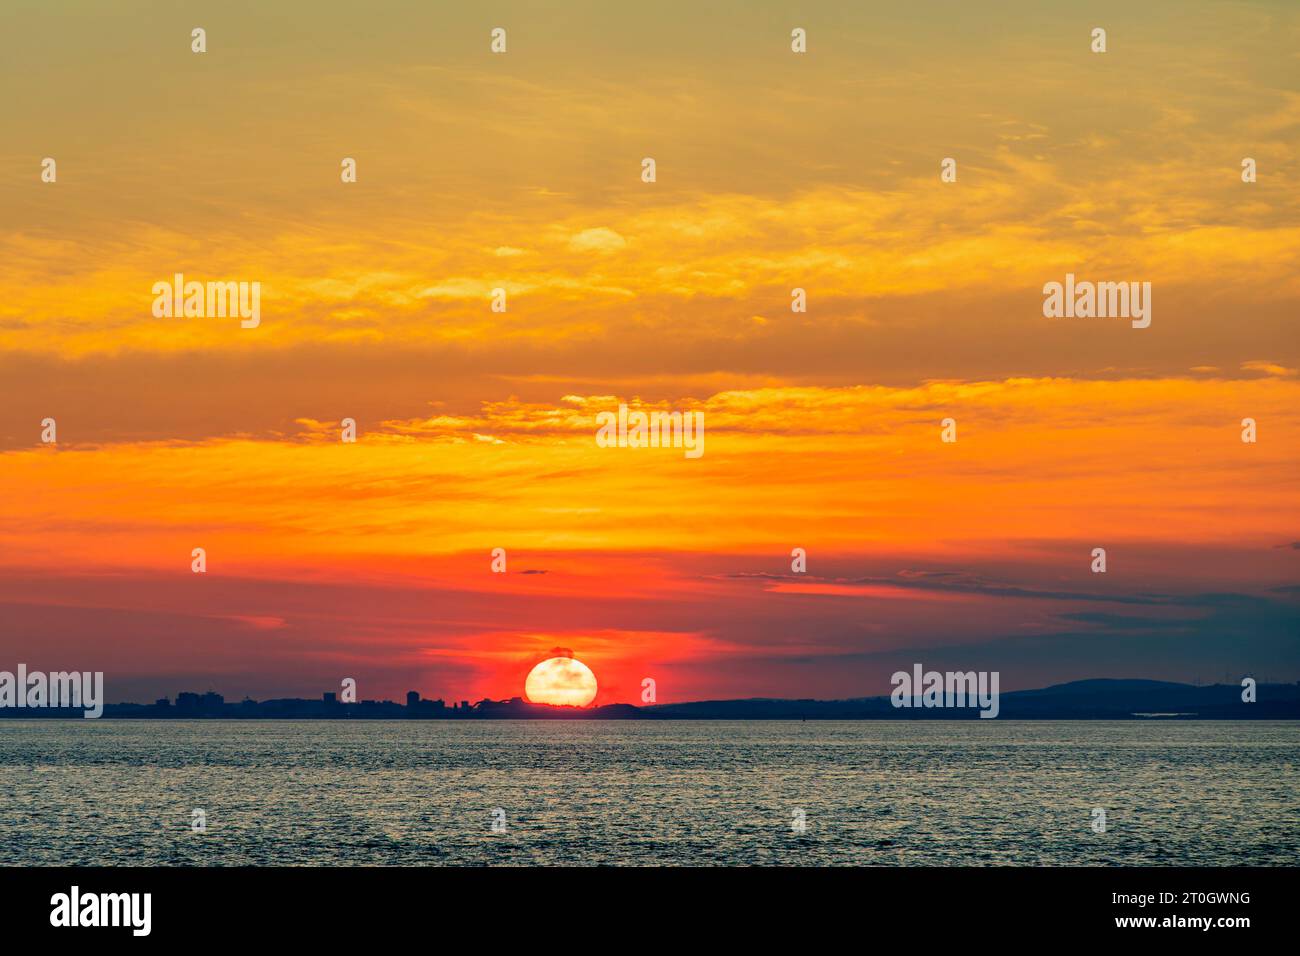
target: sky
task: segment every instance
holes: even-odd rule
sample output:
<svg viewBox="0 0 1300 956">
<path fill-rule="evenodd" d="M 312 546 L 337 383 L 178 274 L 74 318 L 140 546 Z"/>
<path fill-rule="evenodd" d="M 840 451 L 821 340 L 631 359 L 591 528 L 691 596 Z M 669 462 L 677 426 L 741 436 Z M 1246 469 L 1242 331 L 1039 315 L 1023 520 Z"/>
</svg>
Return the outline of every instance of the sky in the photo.
<svg viewBox="0 0 1300 956">
<path fill-rule="evenodd" d="M 596 672 L 599 703 L 638 702 L 648 676 L 661 702 L 754 696 L 842 698 L 889 693 L 891 672 L 913 666 L 1001 671 L 1004 691 L 1097 676 L 1196 681 L 1300 680 L 1300 169 L 1300 9 L 1288 2 L 1014 3 L 493 3 L 8 3 L 0 36 L 0 655 L 0 668 L 103 670 L 109 700 L 140 700 L 207 688 L 238 697 L 316 696 L 353 677 L 362 698 L 521 696 L 529 668 L 562 646 Z M 619 406 L 704 413 L 706 450 L 598 447 L 596 416 Z M 1119 318 L 1044 318 L 1043 286 L 1065 278 L 1152 283 L 1150 328 Z M 195 280 L 260 282 L 262 319 L 154 317 L 152 286 L 178 273 Z M 490 52 L 492 28 L 507 30 L 507 52 Z M 356 419 L 358 441 L 339 441 L 343 418 Z M 807 53 L 791 52 L 793 28 L 807 30 Z M 341 182 L 342 158 L 356 159 L 357 182 Z M 57 421 L 57 444 L 40 441 L 45 417 Z M 207 53 L 191 52 L 193 28 L 206 29 Z M 193 548 L 206 549 L 207 573 L 191 572 Z M 1107 30 L 1107 52 L 1091 52 L 1093 28 Z M 1258 181 L 1242 182 L 1242 158 L 1256 160 Z M 1241 441 L 1243 418 L 1256 420 L 1257 442 Z M 943 158 L 956 159 L 956 182 L 941 181 Z"/>
</svg>

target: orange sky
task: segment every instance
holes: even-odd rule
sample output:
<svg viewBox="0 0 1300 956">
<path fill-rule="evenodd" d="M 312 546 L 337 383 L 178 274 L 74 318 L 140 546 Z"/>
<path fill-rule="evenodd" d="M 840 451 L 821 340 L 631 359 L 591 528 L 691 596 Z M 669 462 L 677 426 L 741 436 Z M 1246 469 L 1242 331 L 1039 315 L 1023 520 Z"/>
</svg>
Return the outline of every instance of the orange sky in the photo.
<svg viewBox="0 0 1300 956">
<path fill-rule="evenodd" d="M 1083 18 L 1053 4 L 792 10 L 774 3 L 635 9 L 507 4 L 487 15 L 412 4 L 206 7 L 143 3 L 131 22 L 86 5 L 18 8 L 0 45 L 0 302 L 0 656 L 36 667 L 102 669 L 114 701 L 213 687 L 232 696 L 315 695 L 355 676 L 362 696 L 514 697 L 537 656 L 564 645 L 595 669 L 602 702 L 638 699 L 641 678 L 656 677 L 661 701 L 728 696 L 861 696 L 886 692 L 895 664 L 1002 669 L 1004 690 L 1088 676 L 1222 679 L 1227 673 L 1299 678 L 1300 416 L 1297 11 L 1285 3 L 1240 4 L 1100 4 Z M 1153 323 L 1042 317 L 1042 286 L 1067 274 L 1153 284 Z M 595 416 L 620 404 L 705 414 L 706 453 L 597 447 Z M 180 271 L 189 279 L 261 282 L 263 320 L 153 317 L 151 286 Z M 1110 51 L 1089 53 L 1089 30 L 1106 25 Z M 508 28 L 508 53 L 489 53 L 489 29 Z M 789 52 L 791 27 L 808 29 L 809 53 Z M 1092 548 L 1108 548 L 1108 574 L 1089 573 Z M 189 30 L 207 28 L 209 52 L 190 53 Z M 40 444 L 43 418 L 57 419 L 58 446 Z M 358 183 L 340 183 L 341 158 L 357 158 Z M 357 419 L 358 443 L 339 442 L 341 418 Z M 192 548 L 208 550 L 208 574 L 190 573 Z M 958 182 L 940 182 L 939 160 L 957 158 Z M 794 547 L 809 552 L 807 574 L 790 573 Z M 1258 161 L 1259 182 L 1240 182 L 1244 156 Z M 58 182 L 40 182 L 44 156 L 58 160 Z M 1239 440 L 1244 417 L 1258 421 L 1258 443 Z M 489 571 L 495 547 L 509 553 L 506 575 Z M 939 441 L 945 417 L 957 419 L 958 442 Z M 807 290 L 808 312 L 790 311 L 793 288 Z M 507 290 L 507 312 L 490 310 L 491 289 Z M 657 159 L 657 182 L 640 181 L 645 156 Z"/>
</svg>

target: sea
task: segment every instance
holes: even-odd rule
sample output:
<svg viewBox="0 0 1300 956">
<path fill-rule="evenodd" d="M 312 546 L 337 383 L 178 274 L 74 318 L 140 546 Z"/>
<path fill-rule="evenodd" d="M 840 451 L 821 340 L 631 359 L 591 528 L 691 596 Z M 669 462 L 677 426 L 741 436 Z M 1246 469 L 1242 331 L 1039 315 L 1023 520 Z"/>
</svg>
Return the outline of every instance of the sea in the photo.
<svg viewBox="0 0 1300 956">
<path fill-rule="evenodd" d="M 1300 722 L 1143 720 L 1135 721 L 424 721 L 0 720 L 0 853 L 9 865 L 397 865 L 775 865 L 786 866 L 1111 865 L 1300 865 Z"/>
</svg>

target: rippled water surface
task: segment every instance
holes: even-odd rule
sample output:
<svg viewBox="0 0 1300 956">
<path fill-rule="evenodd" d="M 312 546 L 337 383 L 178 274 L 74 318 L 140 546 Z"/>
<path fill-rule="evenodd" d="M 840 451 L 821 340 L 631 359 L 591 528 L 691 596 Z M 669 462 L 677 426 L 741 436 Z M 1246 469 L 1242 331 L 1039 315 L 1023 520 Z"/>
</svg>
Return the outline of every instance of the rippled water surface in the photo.
<svg viewBox="0 0 1300 956">
<path fill-rule="evenodd" d="M 1041 864 L 1300 864 L 1300 724 L 1268 722 L 599 722 L 485 721 L 480 722 L 4 721 L 0 721 L 0 850 L 9 864 L 831 864 L 842 865 Z M 1107 832 L 1093 833 L 1094 807 L 1106 808 Z M 206 833 L 190 832 L 195 807 L 206 811 Z M 505 833 L 492 832 L 494 809 L 505 810 Z M 806 833 L 792 830 L 796 808 L 805 811 Z"/>
</svg>

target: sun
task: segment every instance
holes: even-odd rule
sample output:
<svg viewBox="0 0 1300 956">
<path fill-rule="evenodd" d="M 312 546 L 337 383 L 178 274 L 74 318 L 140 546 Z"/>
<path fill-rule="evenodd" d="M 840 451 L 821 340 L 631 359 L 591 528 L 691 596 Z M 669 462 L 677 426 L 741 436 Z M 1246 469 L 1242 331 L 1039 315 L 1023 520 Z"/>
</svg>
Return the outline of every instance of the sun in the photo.
<svg viewBox="0 0 1300 956">
<path fill-rule="evenodd" d="M 525 695 L 529 702 L 556 705 L 562 705 L 583 707 L 591 703 L 597 694 L 597 684 L 595 675 L 585 664 L 571 657 L 552 657 L 537 664 L 528 675 L 525 684 Z"/>
</svg>

